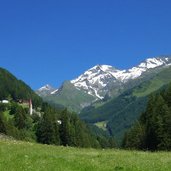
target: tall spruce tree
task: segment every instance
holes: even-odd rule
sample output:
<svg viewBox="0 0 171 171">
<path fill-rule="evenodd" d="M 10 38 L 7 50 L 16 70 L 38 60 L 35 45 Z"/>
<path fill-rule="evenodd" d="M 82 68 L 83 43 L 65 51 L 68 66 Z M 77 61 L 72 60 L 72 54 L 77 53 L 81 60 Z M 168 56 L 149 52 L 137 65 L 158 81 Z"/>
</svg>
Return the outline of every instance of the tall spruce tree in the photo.
<svg viewBox="0 0 171 171">
<path fill-rule="evenodd" d="M 19 129 L 24 129 L 26 125 L 26 120 L 27 118 L 25 110 L 20 106 L 16 106 L 16 111 L 14 112 L 16 112 L 14 116 L 14 125 Z"/>
<path fill-rule="evenodd" d="M 66 108 L 62 113 L 61 118 L 60 133 L 60 137 L 62 145 L 66 146 L 71 145 L 71 141 L 69 140 L 71 140 L 70 133 L 70 119 Z"/>
</svg>

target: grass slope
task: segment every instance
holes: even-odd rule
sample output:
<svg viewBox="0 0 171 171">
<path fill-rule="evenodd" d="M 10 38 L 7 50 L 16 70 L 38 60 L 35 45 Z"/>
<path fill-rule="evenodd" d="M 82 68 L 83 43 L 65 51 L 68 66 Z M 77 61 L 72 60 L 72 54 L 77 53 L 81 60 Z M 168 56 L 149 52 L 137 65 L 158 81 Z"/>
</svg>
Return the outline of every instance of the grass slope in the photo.
<svg viewBox="0 0 171 171">
<path fill-rule="evenodd" d="M 59 89 L 58 94 L 56 94 L 44 97 L 44 100 L 49 102 L 53 104 L 58 104 L 62 105 L 66 107 L 71 111 L 73 111 L 79 113 L 82 108 L 90 104 L 95 98 L 92 96 L 87 94 L 82 91 L 79 90 L 75 88 L 73 84 L 72 85 L 69 81 L 65 81 L 62 87 Z"/>
<path fill-rule="evenodd" d="M 161 72 L 157 74 L 154 78 L 148 81 L 143 83 L 139 86 L 137 87 L 139 88 L 135 88 L 133 94 L 134 96 L 139 97 L 147 96 L 151 93 L 159 89 L 163 86 L 171 82 L 171 67 L 167 68 Z"/>
<path fill-rule="evenodd" d="M 34 171 L 48 171 L 46 170 L 55 171 L 123 171 L 153 171 L 151 170 L 160 171 L 171 171 L 171 153 L 167 152 L 150 153 L 148 152 L 127 151 L 115 150 L 104 150 L 86 149 L 70 148 L 42 145 L 23 142 L 7 140 L 0 140 L 0 170 L 5 171 L 27 171 L 25 170 Z"/>
<path fill-rule="evenodd" d="M 98 122 L 94 124 L 96 126 L 101 129 L 105 131 L 107 131 L 106 125 L 107 127 L 107 121 L 101 121 L 103 122 Z"/>
</svg>

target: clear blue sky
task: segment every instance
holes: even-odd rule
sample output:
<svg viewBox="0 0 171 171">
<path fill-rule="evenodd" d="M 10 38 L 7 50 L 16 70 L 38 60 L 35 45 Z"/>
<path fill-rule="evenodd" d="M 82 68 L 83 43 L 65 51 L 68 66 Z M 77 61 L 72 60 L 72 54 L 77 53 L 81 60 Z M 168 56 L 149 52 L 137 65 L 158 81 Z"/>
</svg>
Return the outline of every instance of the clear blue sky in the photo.
<svg viewBox="0 0 171 171">
<path fill-rule="evenodd" d="M 57 87 L 65 80 L 71 80 L 89 68 L 97 64 L 109 64 L 121 69 L 125 68 L 129 68 L 137 64 L 146 58 L 161 55 L 167 55 L 171 54 L 171 0 L 0 0 L 0 66 L 5 68 L 24 81 L 34 89 L 36 89 L 48 83 Z"/>
</svg>

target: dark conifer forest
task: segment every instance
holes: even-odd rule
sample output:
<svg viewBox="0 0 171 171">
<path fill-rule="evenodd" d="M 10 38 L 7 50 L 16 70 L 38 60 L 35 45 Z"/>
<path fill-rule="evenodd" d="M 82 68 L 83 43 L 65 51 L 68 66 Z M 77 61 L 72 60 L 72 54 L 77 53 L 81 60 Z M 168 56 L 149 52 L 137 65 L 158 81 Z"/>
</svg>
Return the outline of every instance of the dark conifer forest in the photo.
<svg viewBox="0 0 171 171">
<path fill-rule="evenodd" d="M 123 147 L 131 149 L 148 150 L 154 151 L 159 150 L 171 150 L 171 84 L 169 84 L 169 85 L 158 92 L 151 95 L 149 98 L 148 104 L 146 110 L 141 115 L 139 119 L 134 125 L 129 132 L 126 133 L 123 142 Z"/>
</svg>

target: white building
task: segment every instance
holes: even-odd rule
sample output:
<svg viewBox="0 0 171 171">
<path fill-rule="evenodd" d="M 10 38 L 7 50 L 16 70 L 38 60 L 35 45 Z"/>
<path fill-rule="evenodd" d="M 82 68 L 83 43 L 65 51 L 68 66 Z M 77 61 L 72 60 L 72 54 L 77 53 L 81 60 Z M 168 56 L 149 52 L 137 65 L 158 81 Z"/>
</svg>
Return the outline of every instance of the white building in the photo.
<svg viewBox="0 0 171 171">
<path fill-rule="evenodd" d="M 61 120 L 57 120 L 57 122 L 60 126 L 62 123 L 62 121 Z"/>
<path fill-rule="evenodd" d="M 6 104 L 10 103 L 9 102 L 8 100 L 2 100 L 1 103 Z"/>
</svg>

